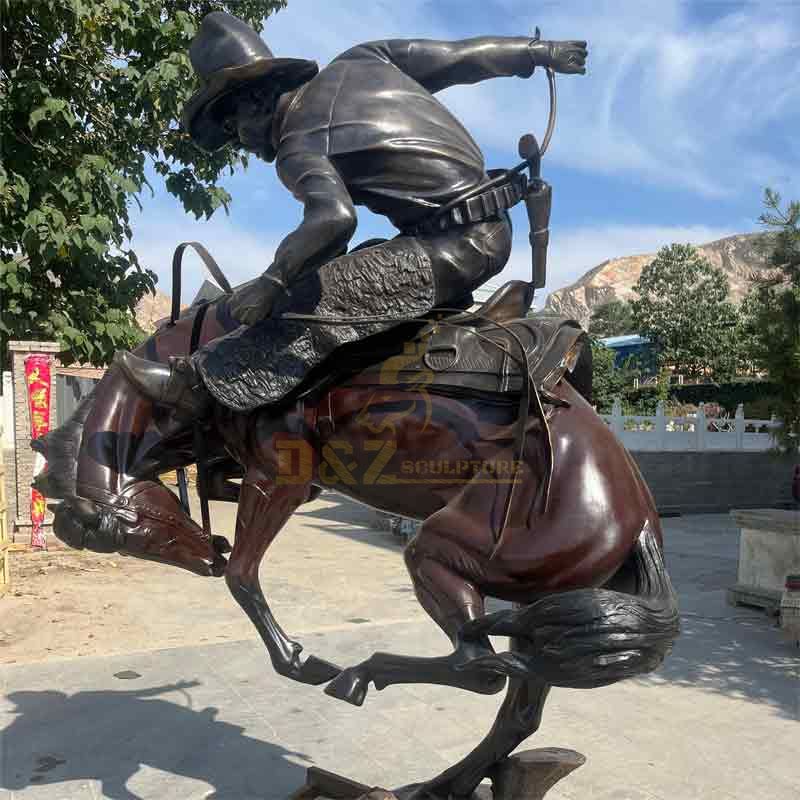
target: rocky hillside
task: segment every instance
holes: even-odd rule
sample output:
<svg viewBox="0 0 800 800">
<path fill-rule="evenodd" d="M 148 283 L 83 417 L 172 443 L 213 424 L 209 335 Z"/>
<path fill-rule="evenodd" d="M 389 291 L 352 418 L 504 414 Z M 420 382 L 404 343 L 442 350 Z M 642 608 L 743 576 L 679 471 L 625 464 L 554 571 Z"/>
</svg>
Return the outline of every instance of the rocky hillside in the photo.
<svg viewBox="0 0 800 800">
<path fill-rule="evenodd" d="M 643 268 L 654 259 L 655 254 L 645 254 L 608 260 L 589 270 L 575 283 L 551 293 L 545 306 L 546 311 L 572 317 L 587 327 L 593 309 L 612 299 L 630 300 L 633 296 L 632 287 L 637 281 Z M 749 275 L 763 260 L 756 243 L 760 234 L 741 234 L 728 237 L 697 247 L 698 251 L 713 265 L 722 269 L 727 274 L 731 288 L 731 299 L 737 303 L 741 301 L 750 284 Z"/>
<path fill-rule="evenodd" d="M 136 319 L 140 327 L 145 331 L 149 333 L 154 332 L 157 322 L 169 316 L 171 311 L 171 300 L 167 295 L 157 289 L 155 295 L 147 293 L 142 297 L 136 307 L 135 313 Z"/>
</svg>

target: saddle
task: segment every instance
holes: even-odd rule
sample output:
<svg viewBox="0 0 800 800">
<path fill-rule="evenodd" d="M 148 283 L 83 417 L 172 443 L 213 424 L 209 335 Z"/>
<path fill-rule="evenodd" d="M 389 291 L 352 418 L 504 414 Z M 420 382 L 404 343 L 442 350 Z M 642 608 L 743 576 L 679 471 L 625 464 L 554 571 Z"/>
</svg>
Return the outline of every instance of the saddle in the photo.
<svg viewBox="0 0 800 800">
<path fill-rule="evenodd" d="M 565 317 L 541 314 L 525 317 L 529 301 L 525 297 L 530 284 L 512 280 L 496 291 L 487 301 L 474 311 L 443 318 L 429 325 L 404 347 L 405 356 L 400 367 L 387 371 L 385 362 L 374 363 L 361 370 L 349 383 L 362 384 L 384 384 L 389 380 L 404 384 L 424 385 L 426 390 L 443 389 L 517 395 L 523 391 L 529 378 L 545 400 L 549 399 L 553 388 L 567 372 L 573 370 L 587 337 L 578 322 Z"/>
<path fill-rule="evenodd" d="M 317 316 L 290 313 L 249 328 L 243 327 L 218 342 L 213 350 L 201 351 L 200 365 L 206 384 L 219 401 L 236 410 L 245 412 L 270 403 L 294 400 L 339 382 L 350 385 L 425 384 L 425 389 L 519 395 L 529 379 L 546 400 L 564 373 L 573 369 L 587 336 L 578 323 L 568 318 L 541 314 L 526 318 L 533 292 L 530 282 L 509 281 L 474 311 L 432 308 L 431 295 L 423 291 L 416 313 L 436 316 L 436 320 L 414 318 L 411 308 L 394 308 L 395 320 L 338 321 L 324 302 L 316 305 Z M 426 272 L 424 263 L 412 258 L 407 281 L 409 285 Z M 383 293 L 383 304 L 403 294 L 395 284 L 394 291 Z M 387 359 L 400 355 L 401 368 L 387 370 Z M 349 306 L 339 298 L 339 309 Z M 333 316 L 329 325 L 325 316 Z"/>
</svg>

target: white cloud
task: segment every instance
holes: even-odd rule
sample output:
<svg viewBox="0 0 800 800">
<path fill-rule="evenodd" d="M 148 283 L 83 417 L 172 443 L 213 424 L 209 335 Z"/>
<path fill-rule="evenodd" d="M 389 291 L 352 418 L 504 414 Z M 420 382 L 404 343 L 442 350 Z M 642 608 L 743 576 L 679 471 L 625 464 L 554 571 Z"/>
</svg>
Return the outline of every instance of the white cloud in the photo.
<svg viewBox="0 0 800 800">
<path fill-rule="evenodd" d="M 526 36 L 538 24 L 545 38 L 586 38 L 590 47 L 588 75 L 559 77 L 560 111 L 557 133 L 548 159 L 561 165 L 601 174 L 628 174 L 649 182 L 687 188 L 704 196 L 717 197 L 768 185 L 800 181 L 797 163 L 788 162 L 774 142 L 775 125 L 789 126 L 800 107 L 800 64 L 795 43 L 800 39 L 800 6 L 781 4 L 779 16 L 751 3 L 714 20 L 700 23 L 691 18 L 692 6 L 678 2 L 583 2 L 531 4 L 526 0 L 506 0 L 500 25 Z M 270 20 L 264 35 L 281 55 L 297 54 L 325 62 L 357 42 L 378 37 L 409 36 L 459 38 L 471 22 L 468 4 L 457 23 L 437 14 L 434 6 L 421 0 L 400 3 L 296 0 Z M 441 97 L 462 118 L 481 144 L 513 152 L 517 137 L 528 130 L 543 131 L 547 117 L 545 83 L 541 76 L 528 83 L 511 79 L 446 90 Z"/>
<path fill-rule="evenodd" d="M 173 209 L 154 208 L 147 210 L 133 221 L 135 234 L 132 243 L 141 263 L 158 274 L 158 290 L 170 294 L 172 285 L 171 270 L 172 256 L 176 246 L 182 241 L 197 241 L 204 245 L 214 258 L 232 285 L 237 285 L 262 273 L 271 262 L 275 250 L 280 241 L 280 236 L 256 235 L 242 229 L 233 223 L 231 218 L 219 212 L 209 221 L 195 221 L 191 215 L 184 214 L 177 206 Z M 208 275 L 202 261 L 192 249 L 184 254 L 182 276 L 182 302 L 189 303 Z"/>
<path fill-rule="evenodd" d="M 590 41 L 589 75 L 559 77 L 559 121 L 547 163 L 604 175 L 624 174 L 628 180 L 686 188 L 711 198 L 732 192 L 753 195 L 756 187 L 800 182 L 800 147 L 789 131 L 800 122 L 800 62 L 794 42 L 800 40 L 800 6 L 781 5 L 780 17 L 749 4 L 709 22 L 698 23 L 690 18 L 690 6 L 676 2 L 531 4 L 525 0 L 506 0 L 501 32 L 527 34 L 540 24 L 544 38 L 585 38 Z M 268 21 L 263 36 L 278 55 L 314 58 L 323 64 L 353 44 L 378 37 L 411 36 L 451 38 L 498 31 L 478 30 L 468 2 L 457 27 L 426 0 L 321 3 L 317 0 L 295 0 Z M 260 273 L 269 264 L 277 243 L 294 225 L 274 213 L 267 215 L 270 228 L 257 234 L 243 228 L 242 202 L 269 209 L 270 201 L 290 208 L 292 200 L 278 188 L 270 166 L 268 180 L 252 169 L 245 178 L 237 174 L 231 217 L 218 212 L 210 222 L 196 222 L 177 210 L 149 210 L 136 220 L 134 244 L 143 261 L 160 273 L 162 290 L 169 290 L 171 254 L 177 241 L 194 238 L 206 244 L 234 284 Z M 647 225 L 592 225 L 552 230 L 548 290 L 562 287 L 607 258 L 653 251 L 672 241 L 705 242 L 749 228 L 746 222 L 736 229 Z M 441 98 L 462 118 L 482 146 L 513 154 L 520 133 L 544 131 L 547 113 L 546 82 L 541 74 L 528 82 L 510 78 L 445 91 Z M 529 249 L 522 234 L 502 278 L 529 277 Z M 204 277 L 199 259 L 187 253 L 184 276 L 184 300 L 189 300 Z M 380 232 L 374 219 L 365 212 L 359 239 Z"/>
<path fill-rule="evenodd" d="M 430 4 L 425 0 L 406 0 L 401 4 L 379 0 L 366 3 L 355 0 L 342 0 L 322 3 L 317 0 L 292 0 L 289 5 L 268 20 L 262 35 L 276 54 L 282 56 L 301 57 L 317 60 L 321 66 L 356 44 L 378 39 L 424 35 L 429 38 L 447 35 L 446 28 L 439 26 L 431 15 Z"/>
<path fill-rule="evenodd" d="M 136 223 L 133 244 L 142 264 L 154 270 L 159 276 L 158 288 L 167 294 L 171 292 L 171 260 L 176 245 L 182 241 L 196 240 L 205 245 L 233 286 L 257 276 L 270 264 L 276 248 L 285 232 L 267 230 L 258 236 L 235 225 L 230 217 L 219 214 L 207 222 L 197 222 L 176 207 L 169 210 L 155 209 L 140 215 Z M 608 259 L 655 252 L 661 247 L 675 242 L 702 244 L 748 230 L 751 226 L 744 224 L 738 229 L 706 226 L 614 225 L 572 227 L 552 230 L 549 246 L 547 286 L 537 294 L 536 305 L 541 308 L 550 292 L 572 283 L 589 270 Z M 495 287 L 510 279 L 531 280 L 531 254 L 525 224 L 519 224 L 513 245 L 512 253 L 506 268 L 490 282 Z M 202 260 L 190 249 L 184 256 L 182 287 L 182 302 L 189 303 L 207 276 Z M 374 233 L 365 229 L 357 239 L 367 238 Z"/>
<path fill-rule="evenodd" d="M 559 125 L 549 158 L 561 165 L 605 174 L 628 173 L 648 182 L 683 187 L 713 198 L 771 184 L 800 179 L 797 162 L 787 161 L 775 142 L 776 126 L 783 125 L 789 130 L 800 106 L 800 68 L 795 44 L 800 36 L 800 6 L 781 5 L 780 20 L 753 5 L 701 26 L 689 19 L 690 5 L 675 3 L 594 3 L 589 4 L 547 5 L 532 11 L 546 38 L 586 38 L 589 42 L 588 74 L 583 77 L 560 76 Z M 452 102 L 481 142 L 507 146 L 508 131 L 524 130 L 536 118 L 541 130 L 546 114 L 543 102 L 534 98 L 537 90 L 502 81 L 452 93 Z M 542 80 L 537 94 L 546 95 Z"/>
</svg>

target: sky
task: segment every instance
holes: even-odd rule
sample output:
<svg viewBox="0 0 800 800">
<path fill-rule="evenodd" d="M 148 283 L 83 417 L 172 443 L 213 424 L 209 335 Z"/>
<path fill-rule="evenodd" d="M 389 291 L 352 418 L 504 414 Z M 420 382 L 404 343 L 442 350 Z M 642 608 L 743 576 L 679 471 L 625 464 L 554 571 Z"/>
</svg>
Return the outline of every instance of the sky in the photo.
<svg viewBox="0 0 800 800">
<path fill-rule="evenodd" d="M 322 66 L 355 43 L 386 38 L 458 39 L 481 35 L 531 35 L 538 25 L 544 39 L 587 39 L 589 48 L 586 75 L 558 75 L 559 111 L 555 135 L 543 160 L 542 175 L 554 186 L 547 285 L 536 301 L 539 306 L 549 292 L 568 284 L 607 258 L 650 252 L 672 242 L 702 243 L 733 234 L 757 230 L 763 189 L 770 185 L 789 199 L 800 199 L 800 20 L 800 3 L 643 0 L 535 2 L 524 0 L 289 0 L 287 7 L 269 19 L 262 35 L 276 55 L 314 59 Z M 142 196 L 144 211 L 133 213 L 133 245 L 143 263 L 158 273 L 160 291 L 171 292 L 169 267 L 174 246 L 190 238 L 206 244 L 234 285 L 266 269 L 280 240 L 300 222 L 302 209 L 277 179 L 273 166 L 251 160 L 251 166 L 222 182 L 234 198 L 227 216 L 222 208 L 208 221 L 194 221 L 152 176 L 157 194 Z M 541 139 L 548 115 L 547 80 L 539 69 L 531 79 L 504 78 L 446 90 L 436 95 L 466 126 L 483 150 L 489 168 L 515 165 L 519 137 L 530 130 Z M 513 253 L 505 270 L 493 283 L 512 278 L 530 279 L 530 256 L 524 207 L 518 206 L 512 213 L 515 235 Z M 388 222 L 359 208 L 359 227 L 352 244 L 373 236 L 395 234 Z M 184 265 L 184 302 L 189 302 L 205 277 L 200 260 L 187 254 Z"/>
</svg>

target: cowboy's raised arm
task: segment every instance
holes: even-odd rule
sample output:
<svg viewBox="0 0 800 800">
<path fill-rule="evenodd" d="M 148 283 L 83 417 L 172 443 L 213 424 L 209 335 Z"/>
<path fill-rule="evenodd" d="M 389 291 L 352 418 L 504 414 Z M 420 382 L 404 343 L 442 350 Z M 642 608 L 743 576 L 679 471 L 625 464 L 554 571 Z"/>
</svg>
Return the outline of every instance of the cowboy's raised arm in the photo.
<svg viewBox="0 0 800 800">
<path fill-rule="evenodd" d="M 456 41 L 446 41 L 419 39 L 378 41 L 360 45 L 343 54 L 342 58 L 376 57 L 391 63 L 424 86 L 431 93 L 456 84 L 471 84 L 494 77 L 529 77 L 537 66 L 548 66 L 562 73 L 585 73 L 586 41 L 549 42 L 526 37 L 492 37 L 488 36 Z"/>
</svg>

